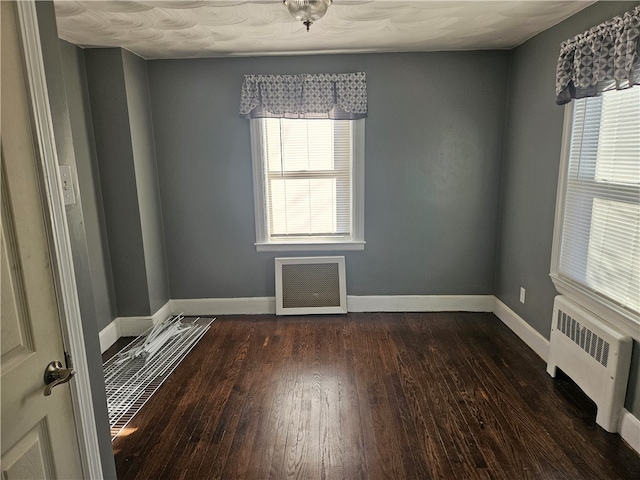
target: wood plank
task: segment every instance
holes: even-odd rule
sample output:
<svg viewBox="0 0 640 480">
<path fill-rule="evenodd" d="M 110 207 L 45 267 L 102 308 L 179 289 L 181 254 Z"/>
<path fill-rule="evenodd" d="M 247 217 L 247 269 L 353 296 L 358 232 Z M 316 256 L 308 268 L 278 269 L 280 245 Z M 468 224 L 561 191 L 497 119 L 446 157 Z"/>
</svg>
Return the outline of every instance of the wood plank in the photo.
<svg viewBox="0 0 640 480">
<path fill-rule="evenodd" d="M 173 478 L 318 479 L 393 479 L 640 478 L 640 457 L 616 435 L 609 434 L 595 425 L 595 407 L 570 380 L 561 375 L 555 380 L 546 374 L 544 363 L 491 313 L 355 313 L 342 316 L 305 317 L 245 316 L 219 317 L 195 348 L 131 423 L 128 434 L 113 442 L 119 479 Z"/>
</svg>

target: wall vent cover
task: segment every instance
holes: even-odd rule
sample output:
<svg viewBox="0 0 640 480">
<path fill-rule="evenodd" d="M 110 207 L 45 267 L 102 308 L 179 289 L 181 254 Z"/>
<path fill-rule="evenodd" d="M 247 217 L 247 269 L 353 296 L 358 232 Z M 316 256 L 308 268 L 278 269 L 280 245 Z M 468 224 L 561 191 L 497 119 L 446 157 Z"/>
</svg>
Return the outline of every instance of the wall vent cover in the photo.
<svg viewBox="0 0 640 480">
<path fill-rule="evenodd" d="M 276 315 L 328 314 L 339 314 L 347 312 L 346 298 L 345 259 L 341 257 L 299 257 L 275 258 L 276 302 Z"/>
<path fill-rule="evenodd" d="M 556 296 L 554 303 L 549 353 L 547 361 L 547 372 L 554 378 L 558 367 L 570 377 L 597 406 L 596 422 L 608 432 L 614 432 L 618 430 L 620 416 L 624 403 L 631 358 L 632 341 L 630 337 L 619 332 L 613 328 L 604 320 L 565 296 Z"/>
<path fill-rule="evenodd" d="M 605 367 L 607 366 L 610 346 L 608 342 L 604 340 L 595 333 L 591 331 L 588 327 L 584 326 L 562 310 L 557 309 L 557 329 L 570 339 L 594 359 Z"/>
</svg>

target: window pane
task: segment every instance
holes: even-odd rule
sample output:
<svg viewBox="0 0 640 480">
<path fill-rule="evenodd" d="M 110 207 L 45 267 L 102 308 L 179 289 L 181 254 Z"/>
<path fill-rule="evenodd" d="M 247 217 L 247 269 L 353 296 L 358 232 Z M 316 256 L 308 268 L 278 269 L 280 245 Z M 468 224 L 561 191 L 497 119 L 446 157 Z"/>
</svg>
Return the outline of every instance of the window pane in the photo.
<svg viewBox="0 0 640 480">
<path fill-rule="evenodd" d="M 333 169 L 333 129 L 331 120 L 295 120 L 283 119 L 282 124 L 284 142 L 283 149 L 283 169 L 286 171 L 329 170 Z"/>
<path fill-rule="evenodd" d="M 640 86 L 629 90 L 607 92 L 602 98 L 602 106 L 595 176 L 595 180 L 604 182 L 639 185 L 640 181 Z M 626 118 L 625 122 L 616 121 L 620 117 Z"/>
<path fill-rule="evenodd" d="M 271 197 L 270 209 L 272 213 L 271 220 L 271 231 L 273 235 L 321 235 L 328 235 L 333 234 L 337 231 L 336 218 L 336 179 L 272 179 L 270 183 Z"/>
<path fill-rule="evenodd" d="M 563 220 L 559 270 L 559 274 L 612 301 L 636 313 L 640 312 L 640 87 L 624 90 L 607 92 L 601 96 L 582 99 L 575 101 Z"/>
<path fill-rule="evenodd" d="M 619 303 L 629 306 L 632 310 L 640 311 L 640 256 L 638 252 L 640 241 L 640 205 L 613 201 L 596 198 L 593 202 L 592 217 L 587 258 L 586 279 L 588 286 L 601 292 Z"/>
<path fill-rule="evenodd" d="M 263 119 L 263 141 L 264 157 L 269 171 L 280 171 L 282 167 L 281 160 L 281 155 L 282 151 L 281 146 L 281 137 L 280 124 L 278 119 Z"/>
<path fill-rule="evenodd" d="M 350 121 L 283 119 L 263 119 L 263 156 L 267 166 L 265 174 L 266 190 L 266 208 L 271 237 L 290 235 L 305 236 L 346 236 L 351 233 L 352 205 L 352 125 Z"/>
<path fill-rule="evenodd" d="M 329 170 L 333 169 L 334 144 L 333 131 L 333 121 L 320 119 L 316 120 L 290 119 L 265 119 L 265 145 L 268 162 L 269 171 L 286 171 L 291 172 L 300 171 Z"/>
</svg>

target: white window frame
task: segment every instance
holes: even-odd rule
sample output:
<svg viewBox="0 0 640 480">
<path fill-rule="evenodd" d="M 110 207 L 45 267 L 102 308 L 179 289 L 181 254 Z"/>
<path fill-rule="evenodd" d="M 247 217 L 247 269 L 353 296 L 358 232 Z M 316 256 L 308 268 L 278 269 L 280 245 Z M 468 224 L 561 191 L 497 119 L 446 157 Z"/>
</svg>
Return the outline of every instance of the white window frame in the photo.
<svg viewBox="0 0 640 480">
<path fill-rule="evenodd" d="M 250 131 L 252 155 L 256 240 L 255 245 L 258 252 L 340 251 L 359 250 L 364 250 L 365 245 L 364 236 L 364 156 L 365 134 L 365 119 L 353 120 L 352 139 L 352 222 L 352 231 L 349 237 L 336 238 L 330 237 L 317 237 L 270 240 L 268 232 L 268 222 L 264 199 L 265 194 L 264 175 L 265 162 L 262 145 L 263 137 L 262 122 L 258 119 L 250 119 Z"/>
<path fill-rule="evenodd" d="M 574 101 L 565 105 L 561 153 L 557 191 L 550 273 L 551 278 L 558 292 L 566 296 L 608 322 L 614 327 L 640 342 L 640 316 L 636 315 L 604 297 L 593 292 L 559 273 L 560 269 L 560 257 L 562 241 L 568 170 L 573 129 Z"/>
</svg>

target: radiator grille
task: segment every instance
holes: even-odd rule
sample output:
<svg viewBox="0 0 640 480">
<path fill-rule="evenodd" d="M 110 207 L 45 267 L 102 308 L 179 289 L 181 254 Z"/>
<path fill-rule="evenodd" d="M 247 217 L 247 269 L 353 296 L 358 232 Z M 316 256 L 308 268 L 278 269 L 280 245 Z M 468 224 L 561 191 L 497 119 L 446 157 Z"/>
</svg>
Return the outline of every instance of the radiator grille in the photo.
<svg viewBox="0 0 640 480">
<path fill-rule="evenodd" d="M 283 308 L 340 307 L 340 291 L 338 263 L 319 264 L 282 264 L 282 298 Z"/>
<path fill-rule="evenodd" d="M 608 362 L 610 344 L 600 337 L 561 310 L 558 310 L 557 329 L 569 338 L 599 363 L 606 367 Z"/>
<path fill-rule="evenodd" d="M 558 368 L 568 375 L 597 406 L 596 423 L 609 432 L 616 432 L 619 427 L 620 416 L 624 406 L 633 342 L 631 337 L 623 334 L 611 327 L 603 318 L 599 317 L 581 305 L 559 294 L 554 300 L 554 309 L 547 362 L 547 373 L 555 378 Z"/>
<path fill-rule="evenodd" d="M 345 258 L 341 256 L 322 256 L 320 257 L 293 257 L 275 258 L 276 315 L 339 314 L 347 313 Z"/>
</svg>

